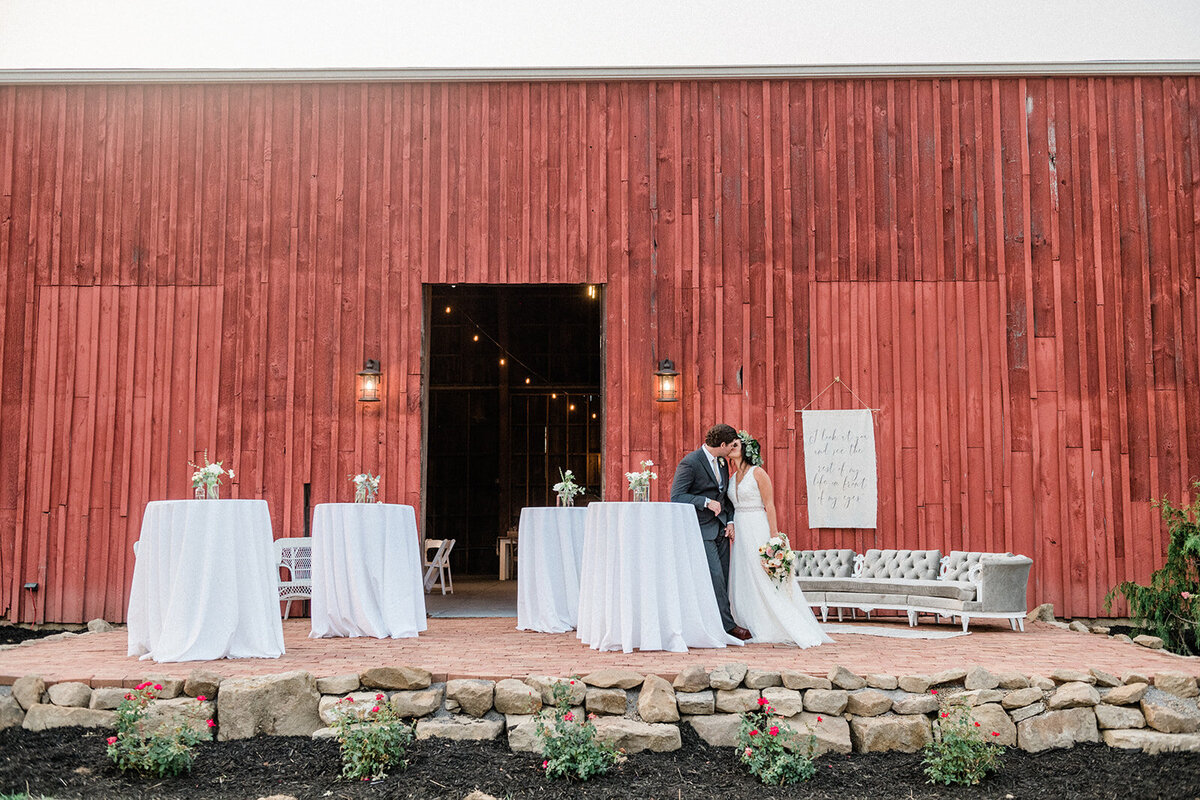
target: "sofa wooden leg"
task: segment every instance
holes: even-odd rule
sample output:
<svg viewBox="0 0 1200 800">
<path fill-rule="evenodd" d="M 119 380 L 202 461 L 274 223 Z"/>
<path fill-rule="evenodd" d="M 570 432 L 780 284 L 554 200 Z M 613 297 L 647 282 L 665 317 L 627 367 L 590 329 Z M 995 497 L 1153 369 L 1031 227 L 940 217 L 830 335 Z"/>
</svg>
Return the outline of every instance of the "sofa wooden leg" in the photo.
<svg viewBox="0 0 1200 800">
<path fill-rule="evenodd" d="M 843 609 L 839 606 L 837 610 L 838 614 L 838 619 L 839 623 L 843 622 Z"/>
<path fill-rule="evenodd" d="M 1024 623 L 1024 617 L 1018 617 L 1017 622 L 1020 632 L 1025 632 Z"/>
<path fill-rule="evenodd" d="M 909 610 L 907 613 L 910 627 L 916 627 L 917 625 L 918 613 L 913 610 Z"/>
<path fill-rule="evenodd" d="M 963 632 L 968 633 L 969 617 L 965 615 L 961 616 Z"/>
<path fill-rule="evenodd" d="M 824 606 L 820 607 L 822 621 L 823 623 L 828 621 L 828 607 Z"/>
</svg>

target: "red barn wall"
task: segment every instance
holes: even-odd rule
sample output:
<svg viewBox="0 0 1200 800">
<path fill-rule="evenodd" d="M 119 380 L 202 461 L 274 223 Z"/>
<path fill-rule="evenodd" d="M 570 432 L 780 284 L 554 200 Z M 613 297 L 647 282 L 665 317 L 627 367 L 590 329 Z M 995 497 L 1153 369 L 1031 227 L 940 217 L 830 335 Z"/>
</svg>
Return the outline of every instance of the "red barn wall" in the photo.
<svg viewBox="0 0 1200 800">
<path fill-rule="evenodd" d="M 798 546 L 926 547 L 1022 551 L 1035 558 L 1030 601 L 1054 603 L 1061 615 L 1099 615 L 1105 590 L 1124 578 L 1144 579 L 1162 560 L 1166 538 L 1148 501 L 1181 494 L 1200 469 L 1198 251 L 1200 242 L 1200 78 L 1126 78 L 67 86 L 0 86 L 0 614 L 19 620 L 123 619 L 141 513 L 147 500 L 190 496 L 189 465 L 204 449 L 239 472 L 232 495 L 268 499 L 277 537 L 302 533 L 302 485 L 312 483 L 312 503 L 350 498 L 349 472 L 383 472 L 385 499 L 420 505 L 423 283 L 603 283 L 607 324 L 606 493 L 622 495 L 622 472 L 646 457 L 662 465 L 653 496 L 666 498 L 674 463 L 716 419 L 751 429 L 760 439 L 780 497 L 781 522 Z M 879 529 L 808 531 L 798 410 L 838 375 L 878 413 Z M 383 361 L 386 401 L 369 409 L 354 401 L 354 375 L 366 356 Z M 680 404 L 656 405 L 649 376 L 661 356 L 680 364 L 685 390 Z M 835 386 L 814 408 L 857 406 L 848 392 Z"/>
</svg>

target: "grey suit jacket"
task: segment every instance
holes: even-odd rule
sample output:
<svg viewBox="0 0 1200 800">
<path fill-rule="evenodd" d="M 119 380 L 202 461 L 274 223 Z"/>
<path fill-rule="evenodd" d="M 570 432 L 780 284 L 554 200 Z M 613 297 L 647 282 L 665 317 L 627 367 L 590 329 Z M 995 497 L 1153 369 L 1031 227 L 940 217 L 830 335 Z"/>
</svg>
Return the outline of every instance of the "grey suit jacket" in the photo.
<svg viewBox="0 0 1200 800">
<path fill-rule="evenodd" d="M 714 475 L 702 447 L 687 455 L 682 459 L 675 473 L 671 490 L 671 502 L 689 503 L 695 507 L 703 538 L 707 540 L 716 539 L 733 517 L 733 510 L 718 480 L 718 476 Z M 721 515 L 715 515 L 704 505 L 710 500 L 715 500 L 722 505 Z M 720 469 L 725 488 L 729 486 L 728 462 L 724 462 Z"/>
</svg>

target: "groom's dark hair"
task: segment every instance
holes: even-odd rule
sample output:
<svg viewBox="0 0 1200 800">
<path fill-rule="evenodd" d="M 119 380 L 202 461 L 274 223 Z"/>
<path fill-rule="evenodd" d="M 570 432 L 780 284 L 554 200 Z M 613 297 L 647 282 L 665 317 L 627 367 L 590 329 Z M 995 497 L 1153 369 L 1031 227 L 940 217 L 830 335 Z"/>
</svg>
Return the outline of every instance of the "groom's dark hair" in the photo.
<svg viewBox="0 0 1200 800">
<path fill-rule="evenodd" d="M 727 444 L 738 438 L 737 432 L 732 426 L 722 423 L 711 427 L 706 434 L 705 439 L 705 443 L 710 447 L 719 447 Z"/>
</svg>

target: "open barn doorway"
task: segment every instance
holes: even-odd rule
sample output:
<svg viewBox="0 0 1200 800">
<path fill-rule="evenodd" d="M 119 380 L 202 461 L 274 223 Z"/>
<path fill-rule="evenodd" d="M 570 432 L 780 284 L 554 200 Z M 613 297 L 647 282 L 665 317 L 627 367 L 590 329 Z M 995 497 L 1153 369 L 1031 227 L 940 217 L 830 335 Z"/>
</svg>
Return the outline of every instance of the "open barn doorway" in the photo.
<svg viewBox="0 0 1200 800">
<path fill-rule="evenodd" d="M 552 485 L 558 481 L 559 469 L 572 469 L 577 481 L 588 488 L 582 502 L 599 498 L 602 483 L 603 403 L 603 313 L 600 287 L 589 285 L 454 285 L 427 286 L 427 416 L 425 430 L 425 538 L 456 540 L 450 556 L 456 599 L 443 601 L 436 588 L 427 606 L 435 617 L 443 606 L 455 615 L 515 613 L 515 569 L 501 569 L 501 540 L 516 528 L 522 507 L 554 505 Z"/>
</svg>

